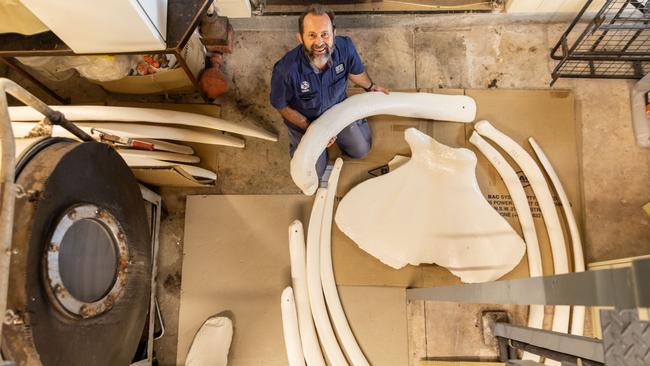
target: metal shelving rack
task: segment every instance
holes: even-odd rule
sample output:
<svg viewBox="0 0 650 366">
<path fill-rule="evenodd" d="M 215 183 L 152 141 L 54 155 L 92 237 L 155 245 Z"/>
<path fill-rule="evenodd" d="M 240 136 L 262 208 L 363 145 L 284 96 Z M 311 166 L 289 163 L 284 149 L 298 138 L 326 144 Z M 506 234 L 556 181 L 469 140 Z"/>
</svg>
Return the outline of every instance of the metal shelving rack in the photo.
<svg viewBox="0 0 650 366">
<path fill-rule="evenodd" d="M 592 19 L 588 19 L 593 16 L 588 11 L 592 5 L 593 0 L 588 0 L 577 16 L 562 36 L 551 52 L 551 58 L 559 61 L 552 73 L 552 85 L 560 78 L 598 78 L 621 79 L 640 79 L 650 71 L 650 5 L 647 0 L 606 0 L 602 7 Z M 582 28 L 586 21 L 586 28 Z"/>
</svg>

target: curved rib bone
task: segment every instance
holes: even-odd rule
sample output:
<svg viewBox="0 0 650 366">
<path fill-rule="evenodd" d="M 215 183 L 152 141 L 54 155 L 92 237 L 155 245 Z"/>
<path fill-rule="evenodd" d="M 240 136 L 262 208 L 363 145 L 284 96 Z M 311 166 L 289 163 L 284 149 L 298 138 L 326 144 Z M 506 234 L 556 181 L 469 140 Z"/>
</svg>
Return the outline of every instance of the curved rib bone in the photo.
<svg viewBox="0 0 650 366">
<path fill-rule="evenodd" d="M 281 297 L 281 306 L 283 326 L 283 332 L 288 361 L 289 366 L 304 366 L 305 362 L 301 344 L 296 310 L 293 291 L 291 287 L 288 287 L 283 290 Z"/>
<path fill-rule="evenodd" d="M 572 242 L 573 255 L 574 261 L 574 272 L 585 272 L 585 267 L 583 251 L 579 230 L 573 214 L 569 200 L 558 176 L 542 149 L 532 137 L 529 140 L 529 141 L 538 158 L 548 175 L 560 199 L 567 222 Z M 585 306 L 574 306 L 573 309 L 571 323 L 571 334 L 582 336 L 584 331 L 585 311 Z"/>
<path fill-rule="evenodd" d="M 527 178 L 534 192 L 544 219 L 550 242 L 552 251 L 554 270 L 554 274 L 559 274 L 568 273 L 568 258 L 563 233 L 555 206 L 548 186 L 540 169 L 530 155 L 518 144 L 506 135 L 499 131 L 487 121 L 483 120 L 475 124 L 475 131 L 493 141 L 511 156 L 523 171 Z M 558 332 L 566 333 L 568 330 L 570 307 L 562 305 L 555 307 L 552 330 Z"/>
<path fill-rule="evenodd" d="M 307 285 L 310 303 L 316 329 L 324 351 L 330 365 L 347 366 L 348 364 L 338 343 L 328 316 L 323 293 L 320 274 L 320 263 L 319 259 L 320 251 L 320 240 L 324 206 L 327 189 L 319 188 L 316 195 L 310 218 L 307 236 Z"/>
<path fill-rule="evenodd" d="M 523 235 L 526 243 L 529 269 L 529 276 L 534 277 L 543 275 L 542 261 L 533 218 L 526 194 L 517 174 L 501 154 L 477 133 L 473 132 L 469 140 L 474 146 L 476 146 L 494 167 L 502 178 L 509 192 L 517 212 Z M 527 325 L 533 328 L 542 329 L 544 317 L 544 305 L 531 305 L 529 308 L 528 320 Z M 539 356 L 524 351 L 523 359 L 539 361 Z"/>
<path fill-rule="evenodd" d="M 359 346 L 349 325 L 339 297 L 332 266 L 331 239 L 332 219 L 334 202 L 339 176 L 343 163 L 342 159 L 338 158 L 335 163 L 328 181 L 328 190 L 325 202 L 325 206 L 322 226 L 321 230 L 320 247 L 321 280 L 325 297 L 334 327 L 345 352 L 350 360 L 351 364 L 355 366 L 370 366 Z"/>
<path fill-rule="evenodd" d="M 394 92 L 387 95 L 378 92 L 355 95 L 336 105 L 328 110 L 310 125 L 297 148 L 291 161 L 291 175 L 294 182 L 306 195 L 313 195 L 318 186 L 318 179 L 315 167 L 317 159 L 325 149 L 331 137 L 335 136 L 351 123 L 357 120 L 374 115 L 385 114 L 419 118 L 461 122 L 471 122 L 475 119 L 476 107 L 474 100 L 468 96 L 456 95 L 441 95 L 426 93 L 404 93 Z"/>
<path fill-rule="evenodd" d="M 295 299 L 298 316 L 300 338 L 305 359 L 308 366 L 326 366 L 319 344 L 314 325 L 308 295 L 305 264 L 306 260 L 305 251 L 305 242 L 302 222 L 295 220 L 289 227 L 289 239 L 292 281 L 295 292 Z"/>
</svg>

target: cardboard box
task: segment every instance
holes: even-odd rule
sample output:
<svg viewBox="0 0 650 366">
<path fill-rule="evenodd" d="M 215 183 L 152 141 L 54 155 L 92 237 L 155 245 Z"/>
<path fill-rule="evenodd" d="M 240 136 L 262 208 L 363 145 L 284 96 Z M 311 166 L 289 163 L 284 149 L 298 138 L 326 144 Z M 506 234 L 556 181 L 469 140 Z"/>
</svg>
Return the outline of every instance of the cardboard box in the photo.
<svg viewBox="0 0 650 366">
<path fill-rule="evenodd" d="M 106 90 L 113 93 L 124 94 L 152 94 L 194 92 L 194 86 L 191 81 L 182 68 L 174 69 L 154 74 L 138 76 L 127 76 L 122 79 L 102 82 L 89 79 L 88 80 L 101 86 Z"/>
<path fill-rule="evenodd" d="M 109 92 L 121 94 L 153 94 L 190 92 L 195 91 L 194 85 L 184 70 L 180 67 L 152 74 L 137 76 L 127 76 L 122 79 L 102 82 L 89 79 L 88 80 L 101 86 Z M 201 72 L 205 67 L 206 50 L 201 41 L 198 33 L 196 29 L 182 51 L 183 57 L 187 65 L 194 77 L 198 79 Z"/>
</svg>

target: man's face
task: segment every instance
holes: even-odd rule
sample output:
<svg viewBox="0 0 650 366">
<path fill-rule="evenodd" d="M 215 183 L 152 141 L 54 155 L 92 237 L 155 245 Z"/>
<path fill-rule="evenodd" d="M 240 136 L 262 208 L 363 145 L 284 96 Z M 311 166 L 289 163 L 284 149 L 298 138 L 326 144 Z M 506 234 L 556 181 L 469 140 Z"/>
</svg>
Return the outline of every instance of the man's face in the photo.
<svg viewBox="0 0 650 366">
<path fill-rule="evenodd" d="M 325 14 L 321 15 L 307 14 L 303 21 L 303 34 L 299 35 L 299 39 L 302 43 L 311 61 L 317 66 L 324 66 L 329 60 L 334 44 L 335 31 L 333 29 L 329 16 Z"/>
</svg>

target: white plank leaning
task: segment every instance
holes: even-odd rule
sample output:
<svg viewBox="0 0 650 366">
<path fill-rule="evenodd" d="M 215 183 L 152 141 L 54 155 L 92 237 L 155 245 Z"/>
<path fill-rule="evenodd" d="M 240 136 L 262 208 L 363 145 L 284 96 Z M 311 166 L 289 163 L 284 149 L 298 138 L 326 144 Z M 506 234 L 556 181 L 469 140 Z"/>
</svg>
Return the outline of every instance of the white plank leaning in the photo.
<svg viewBox="0 0 650 366">
<path fill-rule="evenodd" d="M 49 106 L 53 109 L 63 113 L 68 121 L 102 121 L 171 124 L 205 128 L 215 130 L 225 131 L 247 136 L 255 137 L 271 141 L 277 141 L 277 135 L 259 127 L 240 124 L 201 114 L 150 108 L 104 106 Z M 30 107 L 22 106 L 18 107 L 9 107 L 9 113 L 12 121 L 38 121 L 43 118 L 42 114 Z"/>
</svg>

